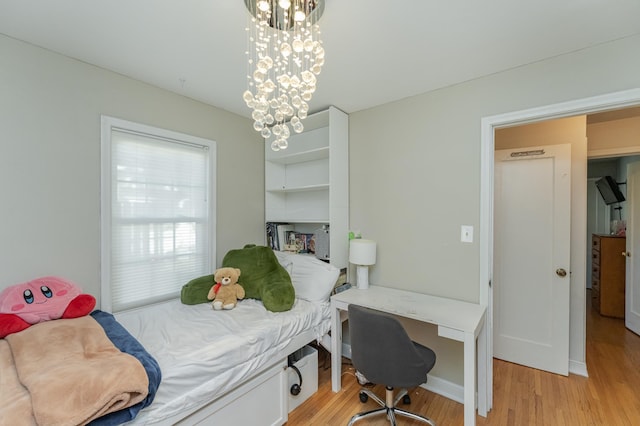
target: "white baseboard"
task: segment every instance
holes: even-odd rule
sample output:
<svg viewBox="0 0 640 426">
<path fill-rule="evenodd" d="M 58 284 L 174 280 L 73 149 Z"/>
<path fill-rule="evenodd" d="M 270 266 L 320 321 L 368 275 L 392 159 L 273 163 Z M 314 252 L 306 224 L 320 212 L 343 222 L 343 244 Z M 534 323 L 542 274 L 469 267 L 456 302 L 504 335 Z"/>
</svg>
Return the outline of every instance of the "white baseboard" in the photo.
<svg viewBox="0 0 640 426">
<path fill-rule="evenodd" d="M 347 358 L 350 359 L 351 359 L 351 349 L 350 344 L 343 344 L 342 347 L 342 355 Z"/>
<path fill-rule="evenodd" d="M 569 360 L 569 373 L 578 375 L 586 377 L 589 377 L 588 374 L 586 363 L 572 360 Z"/>
<path fill-rule="evenodd" d="M 436 376 L 428 375 L 428 382 L 420 386 L 421 387 L 455 401 L 460 403 L 464 403 L 464 387 L 462 386 Z M 569 363 L 569 373 L 587 377 L 588 375 L 586 363 L 570 360 Z"/>
<path fill-rule="evenodd" d="M 331 353 L 331 340 L 329 335 L 325 334 L 322 338 L 320 342 L 321 345 L 330 353 Z M 350 344 L 346 343 L 342 343 L 342 356 L 351 359 L 351 351 Z"/>
<path fill-rule="evenodd" d="M 460 403 L 464 403 L 464 387 L 462 386 L 436 376 L 428 375 L 428 382 L 420 386 L 423 388 Z M 585 362 L 569 360 L 569 373 L 578 375 L 588 377 L 587 367 Z M 343 356 L 351 359 L 351 349 L 349 344 L 343 342 Z"/>
<path fill-rule="evenodd" d="M 433 392 L 460 403 L 464 403 L 464 387 L 460 385 L 454 383 L 440 378 L 436 376 L 428 375 L 428 379 L 426 383 L 420 386 L 423 388 Z"/>
</svg>

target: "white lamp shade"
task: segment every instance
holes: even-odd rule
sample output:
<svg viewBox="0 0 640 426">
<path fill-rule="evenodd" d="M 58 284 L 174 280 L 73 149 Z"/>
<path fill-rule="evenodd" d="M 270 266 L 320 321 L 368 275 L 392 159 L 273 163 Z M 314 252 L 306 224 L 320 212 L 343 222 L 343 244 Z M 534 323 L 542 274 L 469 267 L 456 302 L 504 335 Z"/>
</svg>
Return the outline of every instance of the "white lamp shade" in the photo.
<svg viewBox="0 0 640 426">
<path fill-rule="evenodd" d="M 361 239 L 352 239 L 350 243 L 349 262 L 356 265 L 374 265 L 376 262 L 376 242 L 371 240 Z"/>
</svg>

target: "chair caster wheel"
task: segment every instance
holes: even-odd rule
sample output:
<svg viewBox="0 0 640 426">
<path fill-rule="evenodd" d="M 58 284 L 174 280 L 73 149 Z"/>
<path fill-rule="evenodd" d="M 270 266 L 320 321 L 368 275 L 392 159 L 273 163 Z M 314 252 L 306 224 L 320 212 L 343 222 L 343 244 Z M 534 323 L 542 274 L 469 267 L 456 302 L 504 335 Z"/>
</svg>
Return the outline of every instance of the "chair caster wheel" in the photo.
<svg viewBox="0 0 640 426">
<path fill-rule="evenodd" d="M 359 393 L 359 398 L 362 403 L 366 403 L 368 400 L 368 395 L 366 393 L 362 392 Z"/>
<path fill-rule="evenodd" d="M 409 395 L 405 395 L 403 398 L 403 404 L 407 405 L 411 404 L 411 399 Z"/>
</svg>

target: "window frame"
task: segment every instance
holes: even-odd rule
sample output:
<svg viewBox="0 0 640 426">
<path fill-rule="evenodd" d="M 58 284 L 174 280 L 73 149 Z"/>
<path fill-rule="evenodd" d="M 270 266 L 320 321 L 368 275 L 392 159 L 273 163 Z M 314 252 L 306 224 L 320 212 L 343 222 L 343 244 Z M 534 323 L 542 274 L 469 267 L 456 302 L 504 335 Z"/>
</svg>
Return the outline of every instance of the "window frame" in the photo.
<svg viewBox="0 0 640 426">
<path fill-rule="evenodd" d="M 112 130 L 127 132 L 171 142 L 207 147 L 208 159 L 207 181 L 208 185 L 208 204 L 207 208 L 209 219 L 205 228 L 209 238 L 207 246 L 208 254 L 206 258 L 206 271 L 212 271 L 215 264 L 216 254 L 216 193 L 217 145 L 215 141 L 165 129 L 129 121 L 105 115 L 101 115 L 101 203 L 100 209 L 101 249 L 101 260 L 100 273 L 101 281 L 100 302 L 101 310 L 108 312 L 113 312 L 111 281 L 112 235 L 112 220 L 113 216 L 112 205 Z M 157 302 L 150 300 L 149 305 Z"/>
</svg>

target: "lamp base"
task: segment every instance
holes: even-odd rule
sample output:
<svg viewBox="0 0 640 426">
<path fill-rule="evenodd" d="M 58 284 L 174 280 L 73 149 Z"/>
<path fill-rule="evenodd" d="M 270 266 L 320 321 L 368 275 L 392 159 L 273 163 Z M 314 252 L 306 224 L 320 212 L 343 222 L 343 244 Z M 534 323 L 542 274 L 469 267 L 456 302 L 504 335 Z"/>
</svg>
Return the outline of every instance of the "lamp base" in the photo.
<svg viewBox="0 0 640 426">
<path fill-rule="evenodd" d="M 367 289 L 369 288 L 368 273 L 369 267 L 367 266 L 361 265 L 357 265 L 357 271 L 356 269 L 357 277 L 357 288 L 361 290 Z"/>
</svg>

